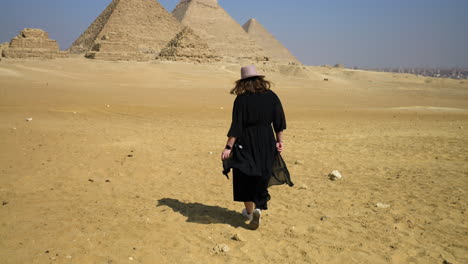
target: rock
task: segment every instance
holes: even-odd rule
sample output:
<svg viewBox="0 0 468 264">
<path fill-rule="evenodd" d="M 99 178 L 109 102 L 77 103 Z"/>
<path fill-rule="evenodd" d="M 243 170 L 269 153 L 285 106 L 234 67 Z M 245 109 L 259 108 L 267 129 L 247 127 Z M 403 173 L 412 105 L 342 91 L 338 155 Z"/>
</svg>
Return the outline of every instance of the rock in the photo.
<svg viewBox="0 0 468 264">
<path fill-rule="evenodd" d="M 329 79 L 328 78 L 324 78 L 324 81 L 329 81 Z"/>
<path fill-rule="evenodd" d="M 306 205 L 311 208 L 316 207 L 316 204 L 314 203 L 309 203 L 311 204 Z"/>
<path fill-rule="evenodd" d="M 300 160 L 296 160 L 294 163 L 294 164 L 299 165 L 303 165 L 304 163 L 304 162 Z"/>
<path fill-rule="evenodd" d="M 329 216 L 323 216 L 319 218 L 321 219 L 319 220 L 324 221 L 330 218 Z"/>
<path fill-rule="evenodd" d="M 231 249 L 225 244 L 218 244 L 217 246 L 212 249 L 215 250 L 217 252 L 226 253 Z"/>
<path fill-rule="evenodd" d="M 382 203 L 378 203 L 375 205 L 379 208 L 385 209 L 390 207 L 390 205 L 388 204 Z"/>
<path fill-rule="evenodd" d="M 3 201 L 2 204 L 4 206 L 8 204 L 8 201 Z"/>
<path fill-rule="evenodd" d="M 232 240 L 239 241 L 245 241 L 245 240 L 240 234 L 236 233 L 231 237 Z"/>
<path fill-rule="evenodd" d="M 94 182 L 94 180 L 92 179 L 88 179 L 89 182 Z"/>
<path fill-rule="evenodd" d="M 338 170 L 333 170 L 328 176 L 332 181 L 342 179 L 342 176 Z"/>
<path fill-rule="evenodd" d="M 34 119 L 32 118 L 27 118 L 25 120 L 28 122 L 30 122 Z"/>
<path fill-rule="evenodd" d="M 207 153 L 211 155 L 214 153 L 211 151 L 209 152 Z"/>
<path fill-rule="evenodd" d="M 132 257 L 127 258 L 131 261 L 133 261 L 135 259 Z"/>
<path fill-rule="evenodd" d="M 304 184 L 303 184 L 297 189 L 301 190 L 305 190 L 308 189 L 308 186 Z"/>
</svg>

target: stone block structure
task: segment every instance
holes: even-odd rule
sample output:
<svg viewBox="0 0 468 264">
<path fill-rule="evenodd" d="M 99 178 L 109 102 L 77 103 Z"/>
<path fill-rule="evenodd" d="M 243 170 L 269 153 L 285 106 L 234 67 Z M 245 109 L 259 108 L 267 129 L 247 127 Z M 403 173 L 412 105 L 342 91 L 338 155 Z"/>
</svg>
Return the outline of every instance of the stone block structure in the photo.
<svg viewBox="0 0 468 264">
<path fill-rule="evenodd" d="M 49 39 L 48 33 L 46 31 L 39 29 L 35 29 L 27 28 L 22 30 L 19 35 L 12 39 L 7 48 L 2 51 L 2 56 L 9 58 L 50 58 L 65 57 L 67 53 L 59 51 L 59 47 L 56 41 Z"/>
<path fill-rule="evenodd" d="M 209 62 L 219 61 L 221 58 L 214 53 L 209 47 L 207 43 L 201 39 L 198 35 L 195 34 L 193 30 L 188 27 L 184 27 L 184 29 L 176 35 L 160 53 L 159 58 L 164 60 L 179 61 L 196 62 L 200 63 Z"/>
<path fill-rule="evenodd" d="M 251 19 L 243 25 L 243 28 L 256 43 L 263 48 L 270 58 L 270 60 L 285 64 L 300 64 L 296 57 L 280 42 L 262 25 L 255 19 Z"/>
<path fill-rule="evenodd" d="M 87 58 L 111 60 L 147 60 L 154 59 L 159 53 L 176 34 L 182 30 L 182 25 L 167 11 L 155 0 L 113 0 L 108 6 L 83 34 L 73 43 L 70 49 L 71 53 L 84 53 Z"/>
<path fill-rule="evenodd" d="M 260 60 L 268 60 L 267 55 L 263 49 L 255 43 L 237 22 L 219 5 L 217 0 L 181 0 L 172 13 L 183 25 L 188 26 L 210 46 L 218 55 L 222 56 L 224 60 L 237 60 L 241 59 Z"/>
</svg>

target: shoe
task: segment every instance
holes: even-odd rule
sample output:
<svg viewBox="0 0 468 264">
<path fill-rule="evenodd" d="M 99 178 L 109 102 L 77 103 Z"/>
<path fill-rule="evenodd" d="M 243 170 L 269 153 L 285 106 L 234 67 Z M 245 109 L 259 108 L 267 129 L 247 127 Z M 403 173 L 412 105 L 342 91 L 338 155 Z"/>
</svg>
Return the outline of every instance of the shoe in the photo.
<svg viewBox="0 0 468 264">
<path fill-rule="evenodd" d="M 252 214 L 252 219 L 249 225 L 252 230 L 255 230 L 259 228 L 261 220 L 261 210 L 256 208 Z"/>
<path fill-rule="evenodd" d="M 253 214 L 254 213 L 248 214 L 246 209 L 245 208 L 242 210 L 242 214 L 244 217 L 245 218 L 248 220 L 252 220 Z"/>
</svg>

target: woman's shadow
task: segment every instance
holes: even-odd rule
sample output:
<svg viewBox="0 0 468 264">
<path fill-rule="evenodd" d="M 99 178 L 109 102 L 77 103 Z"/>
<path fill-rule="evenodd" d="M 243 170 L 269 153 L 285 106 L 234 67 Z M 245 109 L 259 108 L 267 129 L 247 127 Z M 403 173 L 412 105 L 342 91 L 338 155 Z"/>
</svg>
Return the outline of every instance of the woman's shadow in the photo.
<svg viewBox="0 0 468 264">
<path fill-rule="evenodd" d="M 244 222 L 244 218 L 240 213 L 224 208 L 217 206 L 212 206 L 206 205 L 199 203 L 188 203 L 182 202 L 176 199 L 168 198 L 164 198 L 159 200 L 157 206 L 166 206 L 170 208 L 175 212 L 177 212 L 187 217 L 187 222 L 191 222 L 203 224 L 214 224 L 219 223 L 224 224 L 228 224 L 234 227 L 242 227 L 247 228 L 247 224 Z"/>
</svg>

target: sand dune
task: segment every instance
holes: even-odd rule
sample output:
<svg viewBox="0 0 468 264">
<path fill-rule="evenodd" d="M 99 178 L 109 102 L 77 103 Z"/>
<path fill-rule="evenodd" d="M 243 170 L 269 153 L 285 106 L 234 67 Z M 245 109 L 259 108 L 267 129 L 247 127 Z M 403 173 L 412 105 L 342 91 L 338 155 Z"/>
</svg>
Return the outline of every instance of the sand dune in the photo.
<svg viewBox="0 0 468 264">
<path fill-rule="evenodd" d="M 5 60 L 0 61 L 0 195 L 0 263 L 379 263 L 468 263 L 467 205 L 468 175 L 468 84 L 453 80 L 435 80 L 402 74 L 378 73 L 318 67 L 304 67 L 280 69 L 270 65 L 258 65 L 274 83 L 273 89 L 282 99 L 288 121 L 284 156 L 296 184 L 294 188 L 276 186 L 271 189 L 272 199 L 259 231 L 248 230 L 240 214 L 241 205 L 232 201 L 231 183 L 221 173 L 220 152 L 225 143 L 234 98 L 228 92 L 238 77 L 238 65 L 197 65 L 178 63 L 103 62 L 80 59 L 60 59 L 48 61 Z M 330 181 L 326 175 L 336 169 L 344 175 L 342 180 Z M 225 243 L 229 252 L 220 252 L 214 249 Z M 232 240 L 236 234 L 242 241 Z M 377 204 L 389 205 L 382 209 Z"/>
</svg>

